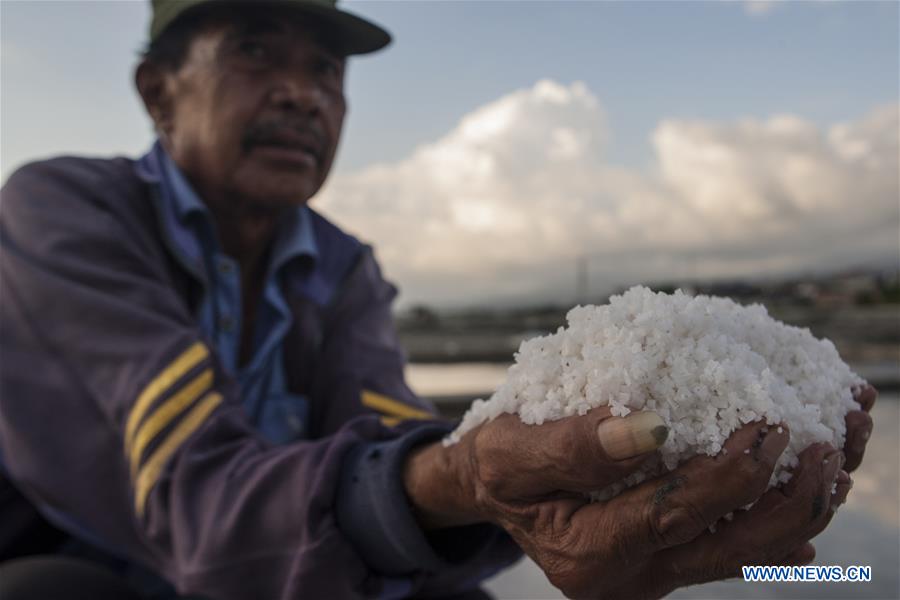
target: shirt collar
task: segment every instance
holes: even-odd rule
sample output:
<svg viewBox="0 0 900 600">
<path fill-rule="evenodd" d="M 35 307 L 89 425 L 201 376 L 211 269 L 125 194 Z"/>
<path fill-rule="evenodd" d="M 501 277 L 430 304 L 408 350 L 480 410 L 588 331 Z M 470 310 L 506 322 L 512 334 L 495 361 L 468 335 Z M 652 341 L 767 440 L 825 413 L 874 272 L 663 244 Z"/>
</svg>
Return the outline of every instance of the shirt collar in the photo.
<svg viewBox="0 0 900 600">
<path fill-rule="evenodd" d="M 314 260 L 318 258 L 319 253 L 311 218 L 310 210 L 304 205 L 297 208 L 287 215 L 279 230 L 272 253 L 271 270 L 276 271 L 295 257 L 306 256 Z"/>
<path fill-rule="evenodd" d="M 151 151 L 158 155 L 161 174 L 161 184 L 167 187 L 169 200 L 172 204 L 175 213 L 181 221 L 186 221 L 191 214 L 203 214 L 208 220 L 210 216 L 208 210 L 185 177 L 158 140 Z"/>
</svg>

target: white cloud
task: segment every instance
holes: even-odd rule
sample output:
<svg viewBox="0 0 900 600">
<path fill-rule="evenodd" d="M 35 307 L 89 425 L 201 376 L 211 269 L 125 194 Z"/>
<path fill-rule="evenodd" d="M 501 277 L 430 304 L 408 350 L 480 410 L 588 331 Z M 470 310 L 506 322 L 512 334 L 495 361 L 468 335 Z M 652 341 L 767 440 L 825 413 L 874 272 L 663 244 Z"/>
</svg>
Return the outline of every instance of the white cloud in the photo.
<svg viewBox="0 0 900 600">
<path fill-rule="evenodd" d="M 796 115 L 777 115 L 767 119 L 718 122 L 666 119 L 659 123 L 652 137 L 656 163 L 645 171 L 608 164 L 603 155 L 609 136 L 605 114 L 597 98 L 581 82 L 566 86 L 545 79 L 529 89 L 516 91 L 472 112 L 443 138 L 419 148 L 401 162 L 374 165 L 355 173 L 334 177 L 315 204 L 330 216 L 375 245 L 388 274 L 402 286 L 405 301 L 467 303 L 493 297 L 526 301 L 549 297 L 568 302 L 573 292 L 575 257 L 589 255 L 595 288 L 657 278 L 774 274 L 793 269 L 838 267 L 897 255 L 900 212 L 898 205 L 898 105 L 880 107 L 859 119 L 822 129 Z"/>
</svg>

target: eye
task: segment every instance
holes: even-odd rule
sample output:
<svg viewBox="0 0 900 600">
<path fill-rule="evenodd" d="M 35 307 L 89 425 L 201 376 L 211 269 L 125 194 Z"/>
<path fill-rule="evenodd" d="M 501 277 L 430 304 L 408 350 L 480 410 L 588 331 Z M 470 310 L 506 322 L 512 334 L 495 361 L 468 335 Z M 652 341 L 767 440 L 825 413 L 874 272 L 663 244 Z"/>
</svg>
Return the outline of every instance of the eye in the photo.
<svg viewBox="0 0 900 600">
<path fill-rule="evenodd" d="M 242 56 L 257 61 L 265 61 L 269 56 L 269 51 L 265 44 L 255 40 L 242 40 L 238 46 L 238 50 Z"/>
<path fill-rule="evenodd" d="M 327 77 L 332 78 L 339 78 L 342 72 L 341 65 L 336 59 L 324 58 L 318 62 L 318 71 Z"/>
</svg>

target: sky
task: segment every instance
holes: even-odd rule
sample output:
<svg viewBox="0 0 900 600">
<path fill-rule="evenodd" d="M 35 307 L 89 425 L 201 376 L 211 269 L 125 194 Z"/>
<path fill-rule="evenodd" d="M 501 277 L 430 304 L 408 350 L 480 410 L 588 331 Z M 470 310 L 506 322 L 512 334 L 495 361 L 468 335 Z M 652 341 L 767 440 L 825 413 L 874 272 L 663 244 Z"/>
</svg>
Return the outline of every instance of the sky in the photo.
<svg viewBox="0 0 900 600">
<path fill-rule="evenodd" d="M 786 274 L 898 264 L 900 249 L 900 116 L 900 2 L 404 2 L 356 1 L 341 4 L 386 26 L 396 38 L 389 50 L 351 60 L 346 86 L 350 109 L 335 169 L 312 206 L 375 247 L 387 276 L 401 287 L 400 304 L 425 303 L 447 306 L 498 303 L 573 302 L 577 261 L 586 257 L 590 290 L 599 294 L 625 284 L 690 278 L 777 277 Z M 149 3 L 138 1 L 82 1 L 0 0 L 0 175 L 4 180 L 20 164 L 56 154 L 140 155 L 154 139 L 131 82 L 133 66 L 146 37 Z"/>
</svg>

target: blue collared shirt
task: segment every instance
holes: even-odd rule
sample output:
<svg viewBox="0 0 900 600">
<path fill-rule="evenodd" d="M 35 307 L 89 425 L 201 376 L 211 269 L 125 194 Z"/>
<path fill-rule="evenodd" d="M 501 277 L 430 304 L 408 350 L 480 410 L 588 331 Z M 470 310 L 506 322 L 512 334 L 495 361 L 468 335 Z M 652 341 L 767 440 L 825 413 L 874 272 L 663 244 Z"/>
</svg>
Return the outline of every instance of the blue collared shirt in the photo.
<svg viewBox="0 0 900 600">
<path fill-rule="evenodd" d="M 174 241 L 172 249 L 183 263 L 194 266 L 192 270 L 204 286 L 204 294 L 196 315 L 200 328 L 214 346 L 224 367 L 240 385 L 242 401 L 248 416 L 272 443 L 283 443 L 306 437 L 309 407 L 306 398 L 287 392 L 284 373 L 282 346 L 284 338 L 291 326 L 292 318 L 280 286 L 285 270 L 291 262 L 301 257 L 314 261 L 318 258 L 318 250 L 309 212 L 305 206 L 297 207 L 280 225 L 272 247 L 262 295 L 253 329 L 252 352 L 249 361 L 242 366 L 239 361 L 242 327 L 241 273 L 238 262 L 223 252 L 217 237 L 211 214 L 158 140 L 151 150 L 158 168 L 159 193 L 161 223 L 167 238 Z"/>
</svg>

